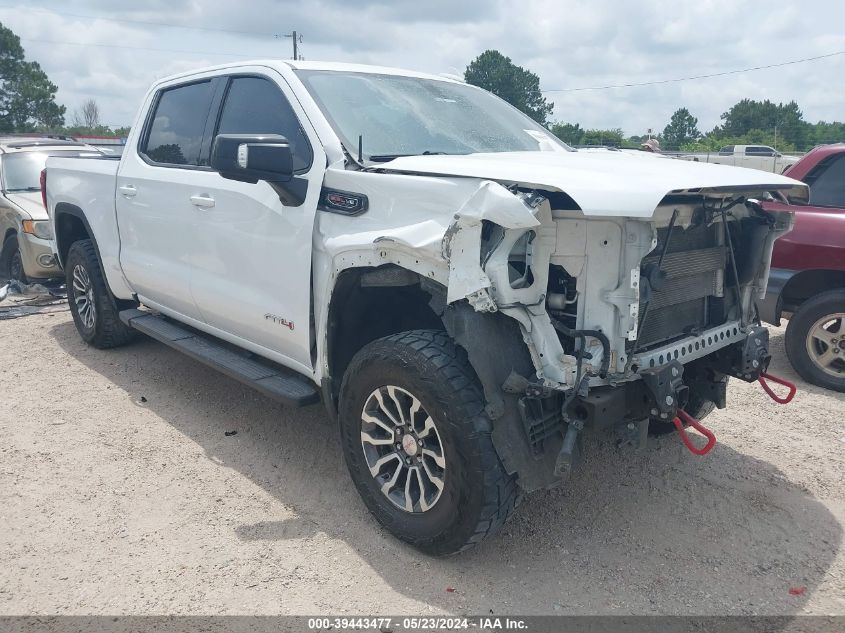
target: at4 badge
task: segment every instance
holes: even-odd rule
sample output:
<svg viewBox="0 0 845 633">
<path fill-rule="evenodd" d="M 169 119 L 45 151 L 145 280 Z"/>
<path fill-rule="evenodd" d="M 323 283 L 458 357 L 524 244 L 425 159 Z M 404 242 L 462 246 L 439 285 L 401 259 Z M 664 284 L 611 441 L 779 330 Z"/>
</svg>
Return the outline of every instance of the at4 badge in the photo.
<svg viewBox="0 0 845 633">
<path fill-rule="evenodd" d="M 295 326 L 293 322 L 289 321 L 282 317 L 268 313 L 264 315 L 265 319 L 286 327 L 293 331 Z"/>
</svg>

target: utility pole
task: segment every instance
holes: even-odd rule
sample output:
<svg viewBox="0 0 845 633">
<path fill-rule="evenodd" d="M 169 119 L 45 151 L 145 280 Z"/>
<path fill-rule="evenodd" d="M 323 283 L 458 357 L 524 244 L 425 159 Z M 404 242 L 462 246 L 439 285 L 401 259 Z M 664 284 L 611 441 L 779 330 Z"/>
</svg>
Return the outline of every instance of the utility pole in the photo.
<svg viewBox="0 0 845 633">
<path fill-rule="evenodd" d="M 298 34 L 295 29 L 291 34 L 284 34 L 284 37 L 288 37 L 292 39 L 293 47 L 293 60 L 299 60 L 298 49 L 298 45 L 301 41 L 302 36 Z"/>
</svg>

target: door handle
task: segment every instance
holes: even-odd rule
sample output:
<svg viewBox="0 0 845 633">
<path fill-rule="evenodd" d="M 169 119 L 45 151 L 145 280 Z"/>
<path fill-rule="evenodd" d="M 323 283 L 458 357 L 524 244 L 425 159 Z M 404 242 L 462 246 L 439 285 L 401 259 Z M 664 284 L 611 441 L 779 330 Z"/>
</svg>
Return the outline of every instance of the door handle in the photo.
<svg viewBox="0 0 845 633">
<path fill-rule="evenodd" d="M 215 200 L 207 195 L 198 195 L 190 197 L 191 203 L 195 206 L 201 208 L 210 208 L 215 206 Z"/>
<path fill-rule="evenodd" d="M 123 196 L 129 198 L 134 197 L 137 193 L 137 189 L 132 185 L 124 185 L 119 187 L 119 190 Z"/>
</svg>

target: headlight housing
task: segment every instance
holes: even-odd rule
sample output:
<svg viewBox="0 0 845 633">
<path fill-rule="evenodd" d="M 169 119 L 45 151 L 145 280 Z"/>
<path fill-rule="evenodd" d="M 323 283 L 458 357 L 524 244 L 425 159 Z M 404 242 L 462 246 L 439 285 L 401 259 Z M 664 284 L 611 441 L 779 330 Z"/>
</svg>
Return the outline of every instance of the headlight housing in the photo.
<svg viewBox="0 0 845 633">
<path fill-rule="evenodd" d="M 24 220 L 22 224 L 23 226 L 23 232 L 30 234 L 42 239 L 49 240 L 53 239 L 53 232 L 49 220 L 41 220 L 37 221 L 29 220 Z"/>
</svg>

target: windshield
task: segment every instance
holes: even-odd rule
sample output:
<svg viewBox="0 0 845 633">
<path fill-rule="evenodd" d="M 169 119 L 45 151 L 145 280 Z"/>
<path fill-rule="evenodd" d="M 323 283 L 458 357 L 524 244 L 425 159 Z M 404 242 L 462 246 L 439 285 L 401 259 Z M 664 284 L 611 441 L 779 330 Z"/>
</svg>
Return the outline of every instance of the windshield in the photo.
<svg viewBox="0 0 845 633">
<path fill-rule="evenodd" d="M 389 160 L 397 156 L 427 154 L 466 154 L 484 152 L 542 151 L 565 151 L 570 149 L 547 130 L 507 103 L 488 92 L 469 85 L 447 81 L 384 74 L 337 71 L 298 70 L 297 73 L 350 154 L 357 156 L 360 135 L 363 158 L 375 162 Z"/>
<path fill-rule="evenodd" d="M 56 156 L 75 157 L 88 155 L 93 156 L 99 155 L 94 152 L 83 152 L 77 150 L 73 151 L 32 152 L 28 151 L 2 155 L 2 185 L 3 191 L 10 192 L 40 191 L 40 173 L 44 168 L 48 156 Z"/>
</svg>

